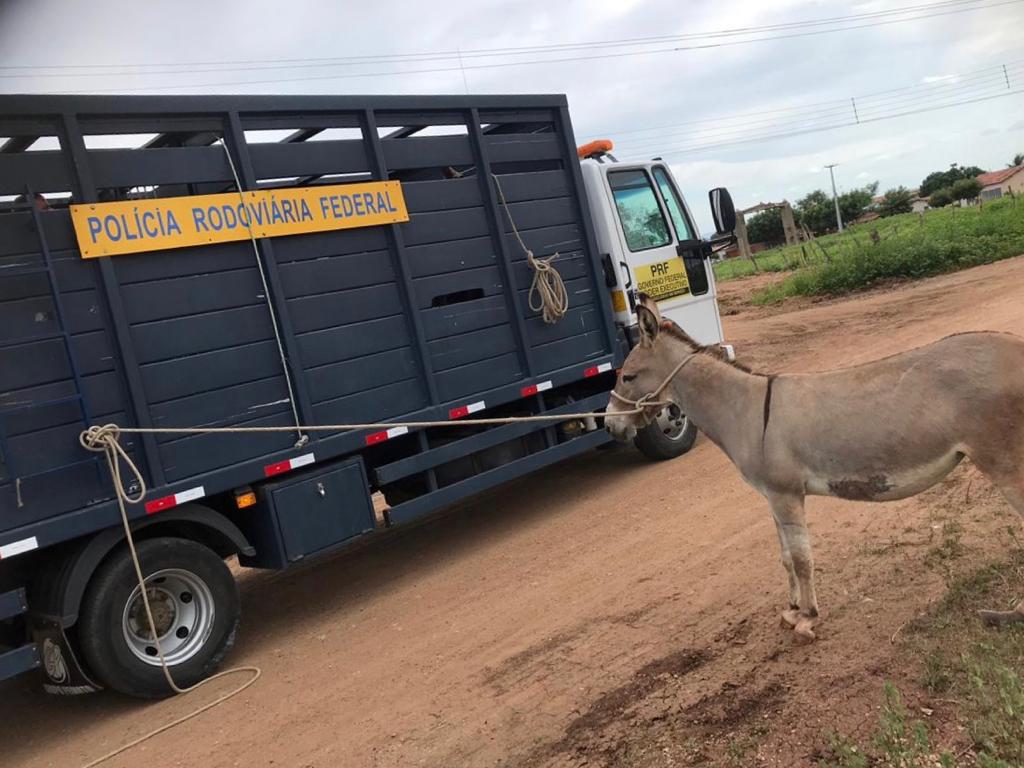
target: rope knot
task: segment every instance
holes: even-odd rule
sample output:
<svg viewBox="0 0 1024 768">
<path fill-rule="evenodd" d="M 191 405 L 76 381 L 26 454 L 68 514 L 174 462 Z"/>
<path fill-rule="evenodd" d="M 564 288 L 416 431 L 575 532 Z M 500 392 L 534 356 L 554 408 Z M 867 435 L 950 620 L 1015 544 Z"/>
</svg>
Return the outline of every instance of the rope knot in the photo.
<svg viewBox="0 0 1024 768">
<path fill-rule="evenodd" d="M 80 434 L 79 439 L 82 446 L 87 450 L 98 453 L 105 453 L 110 442 L 119 443 L 120 429 L 116 424 L 108 424 L 106 425 L 95 425 L 91 426 Z"/>
<path fill-rule="evenodd" d="M 94 425 L 80 433 L 79 442 L 88 451 L 104 454 L 113 481 L 115 493 L 122 508 L 124 503 L 133 504 L 141 502 L 147 491 L 145 481 L 139 469 L 120 443 L 120 428 L 115 424 Z M 126 486 L 122 479 L 121 468 L 122 461 L 136 480 L 130 486 Z M 133 488 L 137 489 L 135 495 L 131 492 Z"/>
</svg>

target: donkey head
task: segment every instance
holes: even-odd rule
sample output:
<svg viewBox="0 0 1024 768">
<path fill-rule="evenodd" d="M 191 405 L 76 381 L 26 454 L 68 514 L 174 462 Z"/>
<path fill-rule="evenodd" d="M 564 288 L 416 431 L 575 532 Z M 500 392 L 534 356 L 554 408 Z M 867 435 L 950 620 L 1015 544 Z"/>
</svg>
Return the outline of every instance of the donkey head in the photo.
<svg viewBox="0 0 1024 768">
<path fill-rule="evenodd" d="M 626 441 L 635 437 L 637 430 L 647 425 L 658 415 L 662 405 L 644 406 L 639 413 L 629 413 L 638 407 L 637 402 L 647 395 L 654 394 L 653 401 L 665 401 L 670 397 L 668 392 L 659 392 L 669 368 L 664 350 L 665 340 L 660 332 L 663 321 L 656 303 L 648 295 L 640 293 L 638 297 L 638 302 L 636 310 L 641 341 L 628 355 L 620 372 L 606 412 L 605 426 L 615 439 Z"/>
</svg>

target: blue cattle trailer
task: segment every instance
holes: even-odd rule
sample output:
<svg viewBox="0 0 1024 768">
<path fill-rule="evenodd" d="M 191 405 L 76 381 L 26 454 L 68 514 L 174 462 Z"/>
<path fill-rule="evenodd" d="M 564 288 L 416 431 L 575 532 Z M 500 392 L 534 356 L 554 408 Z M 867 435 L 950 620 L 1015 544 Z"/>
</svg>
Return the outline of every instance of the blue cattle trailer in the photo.
<svg viewBox="0 0 1024 768">
<path fill-rule="evenodd" d="M 223 559 L 236 553 L 245 567 L 284 568 L 608 441 L 595 422 L 515 423 L 502 426 L 305 432 L 295 426 L 574 412 L 603 408 L 627 343 L 609 302 L 609 266 L 596 247 L 566 102 L 563 96 L 425 97 L 246 96 L 150 97 L 2 96 L 0 100 L 0 630 L 0 679 L 40 666 L 57 692 L 82 692 L 105 686 L 142 697 L 168 694 L 139 604 L 110 477 L 102 458 L 79 445 L 79 433 L 93 423 L 148 427 L 282 426 L 292 431 L 255 434 L 147 434 L 121 436 L 149 488 L 143 503 L 129 507 L 165 650 L 179 684 L 190 684 L 211 673 L 229 648 L 239 617 L 237 590 Z M 526 298 L 534 275 L 512 230 L 513 222 L 537 256 L 553 255 L 569 292 L 568 313 L 557 323 L 546 323 Z M 390 506 L 381 522 L 370 498 L 381 490 Z M 272 208 L 300 191 L 312 209 L 295 196 L 291 215 Z M 258 237 L 248 234 L 269 199 Z M 347 184 L 370 189 L 353 202 Z"/>
</svg>

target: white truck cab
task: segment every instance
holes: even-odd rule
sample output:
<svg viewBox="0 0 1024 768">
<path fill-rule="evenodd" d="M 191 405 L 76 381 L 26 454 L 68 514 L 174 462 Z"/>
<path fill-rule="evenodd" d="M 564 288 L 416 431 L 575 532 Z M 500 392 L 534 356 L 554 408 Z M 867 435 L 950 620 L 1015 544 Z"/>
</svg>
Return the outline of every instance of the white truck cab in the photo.
<svg viewBox="0 0 1024 768">
<path fill-rule="evenodd" d="M 637 342 L 636 294 L 645 293 L 658 303 L 661 314 L 677 324 L 700 344 L 720 344 L 730 360 L 735 359 L 732 347 L 723 343 L 723 333 L 710 258 L 717 250 L 734 242 L 735 212 L 729 192 L 719 187 L 708 194 L 717 231 L 709 240 L 702 239 L 689 209 L 666 163 L 656 160 L 639 163 L 620 163 L 611 155 L 612 143 L 604 139 L 579 147 L 582 174 L 600 253 L 603 257 L 615 320 L 631 346 Z M 687 452 L 695 441 L 697 429 L 676 405 L 669 405 L 634 438 L 638 450 L 655 460 L 672 459 Z"/>
<path fill-rule="evenodd" d="M 723 332 L 717 303 L 714 276 L 710 261 L 711 250 L 702 237 L 667 164 L 657 160 L 640 163 L 620 163 L 610 154 L 611 142 L 597 141 L 579 148 L 582 173 L 594 224 L 599 251 L 610 258 L 617 282 L 611 289 L 615 321 L 626 329 L 636 326 L 635 299 L 637 293 L 646 293 L 656 301 L 663 316 L 674 321 L 698 342 L 704 344 L 723 344 Z M 727 353 L 732 356 L 732 348 L 725 345 Z"/>
</svg>

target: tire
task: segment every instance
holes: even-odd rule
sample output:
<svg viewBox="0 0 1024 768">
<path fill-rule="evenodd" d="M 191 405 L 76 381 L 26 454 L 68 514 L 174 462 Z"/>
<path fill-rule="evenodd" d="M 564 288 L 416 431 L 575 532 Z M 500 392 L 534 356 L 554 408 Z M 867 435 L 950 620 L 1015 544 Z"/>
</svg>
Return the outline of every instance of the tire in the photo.
<svg viewBox="0 0 1024 768">
<path fill-rule="evenodd" d="M 688 452 L 694 445 L 697 434 L 697 427 L 673 405 L 663 410 L 652 423 L 639 431 L 634 439 L 634 444 L 638 450 L 651 460 L 661 461 L 675 458 Z"/>
<path fill-rule="evenodd" d="M 225 562 L 209 548 L 193 541 L 176 538 L 156 538 L 138 542 L 137 549 L 159 631 L 166 629 L 160 641 L 175 683 L 183 688 L 196 684 L 214 672 L 233 645 L 240 617 L 240 605 L 237 586 Z M 91 671 L 107 687 L 135 697 L 157 699 L 173 694 L 165 679 L 151 637 L 128 547 L 121 547 L 102 564 L 90 582 L 83 600 L 77 634 L 84 660 Z"/>
</svg>

